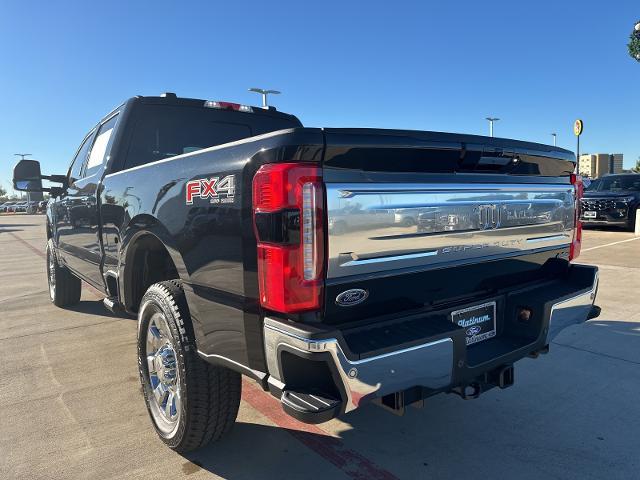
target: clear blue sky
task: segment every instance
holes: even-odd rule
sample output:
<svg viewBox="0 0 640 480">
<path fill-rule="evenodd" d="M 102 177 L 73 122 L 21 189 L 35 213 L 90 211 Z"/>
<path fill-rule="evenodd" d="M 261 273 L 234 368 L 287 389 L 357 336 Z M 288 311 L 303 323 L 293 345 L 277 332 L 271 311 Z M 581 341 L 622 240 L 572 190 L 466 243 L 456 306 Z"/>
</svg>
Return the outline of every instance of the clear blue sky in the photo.
<svg viewBox="0 0 640 480">
<path fill-rule="evenodd" d="M 626 44 L 634 22 L 640 18 L 639 0 L 614 1 L 390 2 L 249 2 L 145 2 L 123 1 L 95 2 L 33 2 L 26 0 L 3 0 L 0 12 L 0 183 L 7 188 L 16 151 L 33 153 L 47 173 L 63 173 L 85 132 L 103 115 L 127 97 L 173 91 L 178 95 L 258 104 L 259 99 L 245 90 L 252 85 L 283 90 L 284 94 L 273 100 L 278 109 L 297 114 L 305 125 L 422 129 L 487 134 L 486 115 L 499 116 L 495 135 L 551 143 L 550 131 L 558 132 L 558 145 L 575 150 L 572 123 L 578 116 L 586 121 L 581 151 L 624 153 L 627 168 L 640 154 L 640 65 L 627 55 Z"/>
</svg>

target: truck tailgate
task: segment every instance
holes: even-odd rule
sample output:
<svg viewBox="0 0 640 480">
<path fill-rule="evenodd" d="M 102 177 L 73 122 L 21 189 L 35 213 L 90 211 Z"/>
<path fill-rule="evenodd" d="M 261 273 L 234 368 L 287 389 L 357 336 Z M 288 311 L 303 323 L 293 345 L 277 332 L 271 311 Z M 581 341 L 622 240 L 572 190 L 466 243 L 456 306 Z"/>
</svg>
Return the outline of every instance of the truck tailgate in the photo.
<svg viewBox="0 0 640 480">
<path fill-rule="evenodd" d="M 500 289 L 537 280 L 565 265 L 571 245 L 575 218 L 575 195 L 569 177 L 574 167 L 572 152 L 547 146 L 503 139 L 424 132 L 334 129 L 326 131 L 326 150 L 323 167 L 326 186 L 328 245 L 325 322 L 336 324 L 371 319 L 408 310 L 422 310 L 490 295 Z M 360 303 L 341 301 L 338 296 L 349 289 L 365 290 L 367 298 Z"/>
</svg>

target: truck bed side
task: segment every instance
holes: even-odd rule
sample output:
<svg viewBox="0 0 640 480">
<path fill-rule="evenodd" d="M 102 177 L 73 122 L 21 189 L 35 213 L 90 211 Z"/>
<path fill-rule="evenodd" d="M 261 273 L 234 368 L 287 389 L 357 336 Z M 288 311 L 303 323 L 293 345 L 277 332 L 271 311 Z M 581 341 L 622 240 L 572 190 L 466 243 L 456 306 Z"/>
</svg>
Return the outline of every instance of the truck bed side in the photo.
<svg viewBox="0 0 640 480">
<path fill-rule="evenodd" d="M 129 311 L 136 311 L 143 289 L 136 290 L 134 259 L 139 247 L 154 236 L 166 247 L 184 284 L 200 350 L 204 353 L 213 353 L 247 368 L 265 372 L 261 327 L 258 315 L 255 242 L 251 214 L 251 180 L 260 164 L 277 161 L 283 158 L 301 161 L 319 161 L 323 146 L 322 131 L 315 129 L 295 129 L 271 133 L 159 161 L 105 176 L 101 196 L 101 210 L 105 256 L 104 270 L 117 272 L 121 300 Z M 217 179 L 219 185 L 225 178 L 226 182 L 216 196 L 194 197 L 191 204 L 187 203 L 186 191 L 188 182 Z"/>
</svg>

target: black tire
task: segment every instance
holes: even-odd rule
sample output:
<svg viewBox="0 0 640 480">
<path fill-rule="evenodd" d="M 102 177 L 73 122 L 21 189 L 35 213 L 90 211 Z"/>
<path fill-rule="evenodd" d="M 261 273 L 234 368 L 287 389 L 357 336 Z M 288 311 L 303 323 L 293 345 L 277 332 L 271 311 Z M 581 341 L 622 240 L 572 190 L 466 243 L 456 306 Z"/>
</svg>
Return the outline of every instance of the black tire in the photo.
<svg viewBox="0 0 640 480">
<path fill-rule="evenodd" d="M 47 253 L 47 274 L 50 298 L 53 304 L 59 307 L 64 307 L 74 305 L 80 301 L 81 295 L 81 280 L 74 275 L 65 267 L 59 265 L 52 238 L 47 241 L 46 255 Z"/>
<path fill-rule="evenodd" d="M 143 297 L 138 317 L 138 363 L 145 401 L 151 420 L 157 433 L 164 443 L 177 452 L 184 453 L 204 446 L 221 438 L 230 431 L 236 419 L 241 399 L 241 377 L 239 373 L 220 366 L 214 366 L 201 359 L 197 352 L 191 320 L 181 283 L 176 279 L 151 285 Z M 172 348 L 172 376 L 167 374 L 161 358 L 162 382 L 168 376 L 174 379 L 168 389 L 178 389 L 179 404 L 174 404 L 175 409 L 169 406 L 169 417 L 175 410 L 176 420 L 166 418 L 169 395 L 163 405 L 154 394 L 153 377 L 159 386 L 161 374 L 156 372 L 150 374 L 148 356 L 150 345 L 147 338 L 153 323 L 162 318 L 169 330 L 167 338 L 158 341 Z M 156 364 L 151 360 L 154 369 Z"/>
<path fill-rule="evenodd" d="M 629 231 L 635 231 L 636 221 L 637 215 L 636 213 L 639 207 L 636 208 L 629 212 L 628 226 L 627 227 Z"/>
</svg>

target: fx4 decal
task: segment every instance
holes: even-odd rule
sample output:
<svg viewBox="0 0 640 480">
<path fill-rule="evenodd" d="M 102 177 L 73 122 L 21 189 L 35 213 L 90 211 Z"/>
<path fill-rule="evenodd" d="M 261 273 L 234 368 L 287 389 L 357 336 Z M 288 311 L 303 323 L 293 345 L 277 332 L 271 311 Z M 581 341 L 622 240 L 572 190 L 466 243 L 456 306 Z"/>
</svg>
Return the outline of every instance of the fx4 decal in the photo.
<svg viewBox="0 0 640 480">
<path fill-rule="evenodd" d="M 215 177 L 204 179 L 190 180 L 186 185 L 186 205 L 192 205 L 195 198 L 209 199 L 210 203 L 233 203 L 235 195 L 235 175 L 228 175 L 224 177 Z"/>
</svg>

